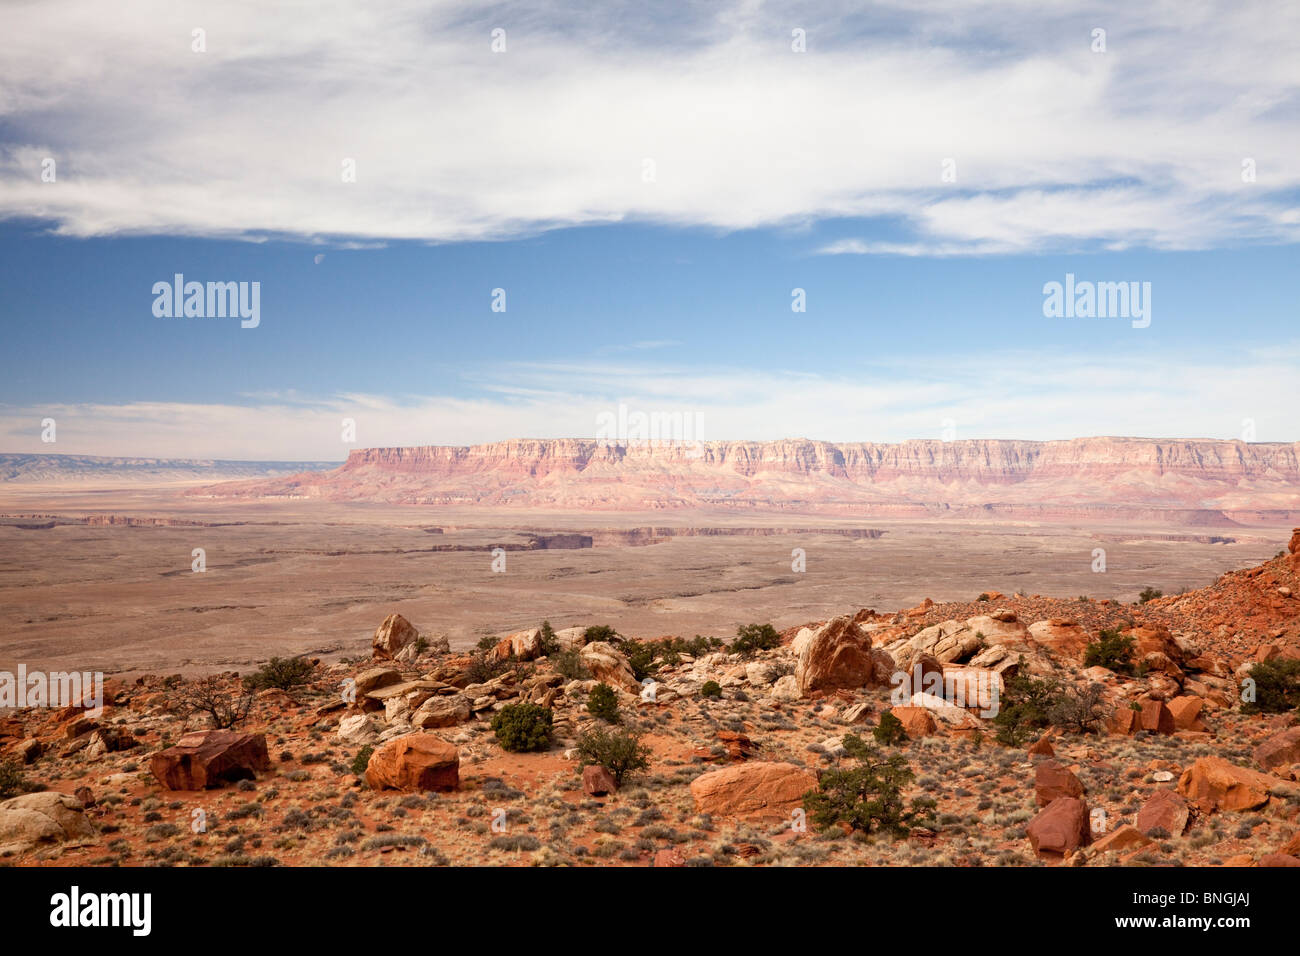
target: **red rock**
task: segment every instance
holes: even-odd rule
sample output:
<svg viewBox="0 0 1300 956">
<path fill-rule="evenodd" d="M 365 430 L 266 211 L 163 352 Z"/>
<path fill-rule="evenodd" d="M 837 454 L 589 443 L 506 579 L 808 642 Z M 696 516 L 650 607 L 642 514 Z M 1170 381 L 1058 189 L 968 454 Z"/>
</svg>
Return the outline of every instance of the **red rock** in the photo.
<svg viewBox="0 0 1300 956">
<path fill-rule="evenodd" d="M 920 653 L 913 660 L 908 672 L 910 690 L 914 693 L 919 692 L 930 693 L 940 697 L 945 697 L 944 668 L 941 662 L 930 653 Z"/>
<path fill-rule="evenodd" d="M 514 633 L 504 638 L 491 649 L 486 656 L 491 660 L 502 661 L 512 658 L 522 661 L 531 661 L 542 655 L 543 648 L 540 627 Z"/>
<path fill-rule="evenodd" d="M 653 865 L 656 868 L 667 867 L 684 867 L 686 863 L 684 856 L 677 850 L 673 848 L 665 848 L 657 851 L 653 859 Z"/>
<path fill-rule="evenodd" d="M 1094 847 L 1097 853 L 1116 852 L 1121 852 L 1155 845 L 1155 841 L 1146 836 L 1135 827 L 1128 824 L 1123 824 L 1115 830 L 1095 842 Z"/>
<path fill-rule="evenodd" d="M 417 733 L 391 739 L 374 751 L 365 770 L 365 782 L 373 789 L 393 789 L 411 791 L 441 791 L 456 790 L 459 786 L 459 754 L 455 746 L 432 734 Z"/>
<path fill-rule="evenodd" d="M 1205 757 L 1199 759 L 1183 773 L 1178 783 L 1178 791 L 1205 814 L 1216 810 L 1239 811 L 1255 809 L 1266 804 L 1269 798 L 1269 791 L 1278 781 L 1262 773 L 1237 766 L 1220 757 Z"/>
<path fill-rule="evenodd" d="M 1267 770 L 1275 770 L 1300 763 L 1300 725 L 1283 731 L 1268 738 L 1254 750 L 1254 760 Z"/>
<path fill-rule="evenodd" d="M 738 761 L 749 759 L 754 753 L 756 748 L 752 740 L 742 733 L 724 730 L 717 733 L 717 739 L 726 750 L 730 759 Z"/>
<path fill-rule="evenodd" d="M 1156 830 L 1166 831 L 1170 836 L 1180 836 L 1185 830 L 1190 818 L 1190 809 L 1186 800 L 1177 792 L 1171 789 L 1159 789 L 1151 794 L 1138 812 L 1136 823 L 1137 828 L 1141 833 L 1149 835 Z"/>
<path fill-rule="evenodd" d="M 1202 732 L 1208 729 L 1200 718 L 1200 714 L 1204 706 L 1204 702 L 1201 698 L 1184 696 L 1174 698 L 1168 702 L 1168 709 L 1172 717 L 1175 730 L 1189 730 Z"/>
<path fill-rule="evenodd" d="M 872 647 L 870 638 L 846 615 L 830 621 L 809 638 L 799 656 L 795 676 L 801 693 L 806 696 L 817 690 L 856 689 L 871 686 L 889 686 L 895 666 L 888 652 Z"/>
<path fill-rule="evenodd" d="M 211 730 L 185 734 L 174 746 L 153 754 L 150 759 L 150 770 L 165 788 L 171 790 L 198 790 L 215 788 L 241 779 L 255 779 L 256 772 L 270 770 L 270 760 L 264 735 L 223 730 Z"/>
<path fill-rule="evenodd" d="M 1172 734 L 1176 728 L 1173 715 L 1163 701 L 1157 700 L 1149 700 L 1141 703 L 1141 709 L 1137 716 L 1137 729 L 1164 734 Z"/>
<path fill-rule="evenodd" d="M 1046 760 L 1038 763 L 1035 769 L 1035 791 L 1036 801 L 1040 807 L 1046 807 L 1059 797 L 1082 797 L 1085 789 L 1073 772 L 1055 760 Z"/>
<path fill-rule="evenodd" d="M 1046 733 L 1027 748 L 1027 752 L 1032 755 L 1049 756 L 1054 756 L 1055 752 L 1050 739 L 1050 735 Z"/>
<path fill-rule="evenodd" d="M 751 761 L 710 772 L 697 777 L 690 786 L 697 813 L 777 821 L 790 819 L 792 810 L 802 807 L 804 794 L 818 787 L 817 776 L 794 764 Z"/>
<path fill-rule="evenodd" d="M 612 774 L 604 766 L 593 764 L 583 768 L 582 779 L 584 792 L 592 796 L 604 796 L 617 791 L 617 785 Z"/>
<path fill-rule="evenodd" d="M 372 657 L 382 659 L 393 659 L 407 645 L 418 639 L 419 632 L 401 614 L 391 614 L 377 628 L 372 640 Z"/>
<path fill-rule="evenodd" d="M 1064 796 L 1057 798 L 1039 813 L 1028 825 L 1026 833 L 1034 852 L 1040 855 L 1063 855 L 1089 843 L 1091 839 L 1088 809 L 1085 802 L 1074 797 Z"/>
<path fill-rule="evenodd" d="M 1256 865 L 1260 867 L 1300 867 L 1300 859 L 1294 856 L 1283 854 L 1276 853 L 1266 855 L 1260 858 Z"/>
<path fill-rule="evenodd" d="M 904 730 L 909 738 L 915 740 L 938 733 L 938 726 L 934 717 L 929 710 L 924 707 L 914 706 L 899 706 L 892 708 L 891 713 L 902 723 Z"/>
</svg>

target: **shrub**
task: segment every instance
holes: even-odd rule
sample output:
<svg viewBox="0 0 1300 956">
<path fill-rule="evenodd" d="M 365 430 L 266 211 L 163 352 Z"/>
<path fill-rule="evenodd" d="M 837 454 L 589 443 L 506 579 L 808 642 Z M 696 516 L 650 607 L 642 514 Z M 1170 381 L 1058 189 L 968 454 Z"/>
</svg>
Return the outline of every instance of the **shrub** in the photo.
<svg viewBox="0 0 1300 956">
<path fill-rule="evenodd" d="M 879 743 L 886 746 L 897 746 L 908 739 L 902 722 L 890 710 L 882 714 L 879 724 L 873 731 L 873 737 Z"/>
<path fill-rule="evenodd" d="M 268 663 L 252 674 L 244 678 L 243 682 L 245 687 L 251 690 L 276 689 L 289 690 L 310 682 L 314 668 L 313 662 L 301 657 L 284 658 L 272 657 Z"/>
<path fill-rule="evenodd" d="M 1085 667 L 1100 666 L 1119 673 L 1131 673 L 1134 651 L 1134 640 L 1132 636 L 1125 635 L 1116 629 L 1103 629 L 1099 634 L 1098 640 L 1088 644 L 1085 650 L 1084 663 Z"/>
<path fill-rule="evenodd" d="M 641 681 L 650 676 L 659 669 L 659 665 L 656 661 L 657 651 L 653 645 L 634 640 L 626 640 L 621 644 L 619 649 L 630 665 L 636 680 Z"/>
<path fill-rule="evenodd" d="M 1152 600 L 1163 596 L 1163 591 L 1151 587 L 1147 587 L 1139 593 L 1138 604 L 1144 604 Z"/>
<path fill-rule="evenodd" d="M 910 831 L 912 823 L 934 805 L 932 800 L 918 799 L 913 801 L 910 810 L 904 806 L 903 789 L 915 776 L 901 753 L 885 757 L 855 735 L 847 735 L 843 741 L 848 755 L 858 762 L 852 769 L 829 771 L 822 775 L 818 788 L 804 795 L 804 806 L 818 829 L 823 831 L 842 824 L 853 830 L 868 833 L 879 828 L 902 836 Z"/>
<path fill-rule="evenodd" d="M 492 717 L 491 726 L 500 745 L 508 751 L 521 752 L 541 750 L 549 746 L 552 730 L 553 713 L 551 709 L 536 704 L 524 702 L 506 705 Z"/>
<path fill-rule="evenodd" d="M 357 753 L 353 759 L 350 766 L 351 773 L 357 776 L 363 776 L 374 751 L 374 747 L 370 745 L 364 745 Z"/>
<path fill-rule="evenodd" d="M 484 651 L 474 655 L 465 671 L 469 683 L 486 683 L 506 672 L 515 662 L 513 656 L 504 660 L 489 659 Z"/>
<path fill-rule="evenodd" d="M 1300 660 L 1286 659 L 1277 659 L 1255 663 L 1248 674 L 1254 683 L 1255 700 L 1243 702 L 1243 713 L 1282 713 L 1300 707 Z"/>
<path fill-rule="evenodd" d="M 989 595 L 985 592 L 980 594 L 977 598 L 977 602 L 987 602 L 991 600 Z"/>
<path fill-rule="evenodd" d="M 1025 743 L 1030 734 L 1051 724 L 1050 709 L 1060 696 L 1060 685 L 1056 680 L 1035 678 L 1023 673 L 1018 673 L 1007 681 L 998 702 L 998 712 L 992 720 L 996 728 L 995 739 L 1004 746 L 1019 747 Z M 1020 661 L 1020 668 L 1024 667 L 1023 656 Z"/>
<path fill-rule="evenodd" d="M 566 680 L 585 680 L 590 679 L 591 675 L 581 658 L 580 652 L 575 649 L 559 651 L 549 657 L 552 668 Z"/>
<path fill-rule="evenodd" d="M 186 716 L 196 713 L 206 713 L 216 729 L 231 729 L 247 718 L 253 704 L 253 696 L 250 692 L 239 695 L 224 689 L 220 678 L 214 676 L 205 678 L 186 684 L 178 696 L 179 711 Z"/>
<path fill-rule="evenodd" d="M 617 730 L 607 730 L 597 727 L 583 734 L 578 743 L 579 758 L 582 766 L 599 764 L 611 773 L 617 785 L 621 785 L 629 773 L 649 769 L 650 749 L 642 745 L 638 735 Z"/>
<path fill-rule="evenodd" d="M 780 636 L 770 623 L 761 625 L 755 624 L 746 625 L 737 629 L 737 636 L 732 642 L 730 648 L 732 652 L 748 656 L 760 650 L 771 649 L 780 646 Z"/>
<path fill-rule="evenodd" d="M 1083 734 L 1098 732 L 1112 713 L 1105 699 L 1105 688 L 1099 682 L 1085 685 L 1065 685 L 1061 690 L 1060 697 L 1047 709 L 1050 722 L 1068 731 Z"/>
<path fill-rule="evenodd" d="M 594 625 L 588 627 L 584 633 L 584 643 L 601 642 L 607 642 L 611 643 L 619 640 L 620 636 L 613 627 L 606 625 Z"/>
<path fill-rule="evenodd" d="M 15 760 L 0 760 L 0 799 L 5 799 L 35 790 L 40 788 L 26 781 L 21 765 Z"/>
<path fill-rule="evenodd" d="M 700 690 L 701 696 L 707 698 L 721 698 L 722 694 L 722 690 L 717 681 L 709 680 L 703 684 Z"/>
<path fill-rule="evenodd" d="M 554 629 L 548 620 L 544 620 L 540 628 L 540 639 L 539 639 L 541 655 L 549 657 L 561 650 Z"/>
<path fill-rule="evenodd" d="M 594 716 L 610 723 L 619 723 L 621 719 L 617 694 L 615 690 L 606 684 L 601 683 L 591 690 L 586 710 Z"/>
</svg>

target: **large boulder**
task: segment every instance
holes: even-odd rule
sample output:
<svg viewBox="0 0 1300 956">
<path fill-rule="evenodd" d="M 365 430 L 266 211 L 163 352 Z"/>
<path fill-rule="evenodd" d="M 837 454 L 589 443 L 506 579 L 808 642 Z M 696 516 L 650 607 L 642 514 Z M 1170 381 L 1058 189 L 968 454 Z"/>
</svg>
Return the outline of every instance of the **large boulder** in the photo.
<svg viewBox="0 0 1300 956">
<path fill-rule="evenodd" d="M 356 694 L 359 699 L 373 691 L 388 686 L 402 683 L 402 673 L 393 667 L 381 666 L 368 669 L 357 675 L 354 680 Z"/>
<path fill-rule="evenodd" d="M 1205 757 L 1199 759 L 1180 776 L 1177 791 L 1204 813 L 1211 813 L 1217 810 L 1234 811 L 1252 810 L 1263 806 L 1269 801 L 1269 791 L 1278 781 L 1260 772 L 1237 766 L 1220 757 Z"/>
<path fill-rule="evenodd" d="M 418 630 L 400 614 L 391 614 L 377 628 L 372 640 L 372 657 L 380 659 L 394 659 L 403 648 L 417 640 L 419 636 Z"/>
<path fill-rule="evenodd" d="M 1059 797 L 1083 797 L 1084 788 L 1074 773 L 1062 764 L 1054 760 L 1045 760 L 1038 763 L 1035 769 L 1035 791 L 1036 801 L 1040 807 L 1046 807 Z"/>
<path fill-rule="evenodd" d="M 690 787 L 697 812 L 714 815 L 776 821 L 789 819 L 791 811 L 802 806 L 803 796 L 818 785 L 817 776 L 805 769 L 789 763 L 747 762 L 704 774 L 694 780 Z"/>
<path fill-rule="evenodd" d="M 1300 763 L 1300 725 L 1285 730 L 1268 738 L 1254 750 L 1254 760 L 1267 770 L 1276 770 Z"/>
<path fill-rule="evenodd" d="M 1081 662 L 1090 639 L 1089 633 L 1075 621 L 1064 618 L 1054 618 L 1036 622 L 1030 625 L 1028 631 L 1029 636 L 1034 642 L 1067 659 Z"/>
<path fill-rule="evenodd" d="M 423 702 L 409 719 L 412 726 L 421 729 L 441 728 L 454 726 L 471 718 L 471 701 L 463 694 L 431 697 Z"/>
<path fill-rule="evenodd" d="M 344 716 L 340 720 L 336 735 L 341 742 L 355 746 L 360 746 L 374 743 L 377 739 L 383 728 L 372 716 L 363 713 Z"/>
<path fill-rule="evenodd" d="M 847 615 L 835 619 L 824 625 L 808 640 L 798 658 L 795 674 L 801 693 L 806 696 L 815 691 L 839 689 L 858 689 L 871 686 L 888 686 L 896 668 L 893 658 L 884 650 L 872 647 L 870 637 Z"/>
<path fill-rule="evenodd" d="M 1176 791 L 1169 789 L 1159 789 L 1152 793 L 1139 810 L 1136 820 L 1137 829 L 1147 835 L 1158 830 L 1166 832 L 1171 836 L 1179 836 L 1186 830 L 1190 817 L 1190 808 L 1186 800 Z"/>
<path fill-rule="evenodd" d="M 596 680 L 613 686 L 620 687 L 632 693 L 640 693 L 640 687 L 626 658 L 610 644 L 606 642 L 593 642 L 582 647 L 579 653 L 581 662 Z"/>
<path fill-rule="evenodd" d="M 93 841 L 97 833 L 85 815 L 83 803 L 75 797 L 56 792 L 40 792 L 13 797 L 0 803 L 0 856 L 24 852 L 44 844 L 81 843 Z"/>
<path fill-rule="evenodd" d="M 459 753 L 455 746 L 432 734 L 414 733 L 389 740 L 373 752 L 364 773 L 367 785 L 376 790 L 391 789 L 410 791 L 450 791 L 459 788 Z"/>
<path fill-rule="evenodd" d="M 907 706 L 897 706 L 892 708 L 891 712 L 901 723 L 908 738 L 915 740 L 934 735 L 938 733 L 938 725 L 936 720 L 929 710 L 923 707 Z"/>
<path fill-rule="evenodd" d="M 258 733 L 242 733 L 226 730 L 211 730 L 185 734 L 174 746 L 153 754 L 150 759 L 151 772 L 167 790 L 198 790 L 215 788 L 243 779 L 255 779 L 257 772 L 271 769 L 265 735 Z"/>
<path fill-rule="evenodd" d="M 522 661 L 531 661 L 541 656 L 543 652 L 542 632 L 540 628 L 535 628 L 514 633 L 500 640 L 486 655 L 489 660 L 504 661 L 513 658 Z"/>
<path fill-rule="evenodd" d="M 1062 796 L 1055 799 L 1028 824 L 1026 834 L 1035 853 L 1041 856 L 1062 855 L 1089 844 L 1091 837 L 1088 808 L 1084 801 L 1075 797 Z"/>
</svg>

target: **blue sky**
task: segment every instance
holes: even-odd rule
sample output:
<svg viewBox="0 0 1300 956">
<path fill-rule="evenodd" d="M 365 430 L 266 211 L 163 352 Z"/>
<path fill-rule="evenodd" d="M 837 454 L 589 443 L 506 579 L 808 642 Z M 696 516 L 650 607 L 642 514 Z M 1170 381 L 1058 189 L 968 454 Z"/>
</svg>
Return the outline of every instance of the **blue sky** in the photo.
<svg viewBox="0 0 1300 956">
<path fill-rule="evenodd" d="M 318 18 L 298 3 L 222 7 L 143 4 L 119 17 L 76 0 L 4 12 L 12 41 L 0 68 L 0 362 L 0 451 L 247 458 L 341 459 L 340 419 L 355 418 L 358 445 L 464 443 L 519 437 L 595 437 L 597 415 L 614 407 L 695 415 L 699 438 L 874 440 L 955 437 L 1061 438 L 1100 434 L 1240 438 L 1248 420 L 1258 440 L 1295 440 L 1294 389 L 1300 358 L 1296 288 L 1300 226 L 1299 32 L 1230 5 L 1186 5 L 1173 25 L 1104 5 L 1081 13 L 1009 4 L 880 5 L 866 18 L 831 5 L 792 11 L 751 3 L 683 7 L 658 33 L 546 7 L 395 4 L 387 20 L 347 2 L 327 4 Z M 1151 326 L 1137 329 L 1125 318 L 1044 318 L 1043 285 L 1071 273 L 1083 280 L 1151 283 Z M 152 286 L 180 271 L 188 280 L 260 282 L 262 321 L 154 317 Z M 808 52 L 790 50 L 791 23 L 807 23 Z M 1106 52 L 1094 51 L 1090 23 L 1108 25 Z M 40 442 L 42 418 L 57 419 L 58 443 Z M 507 29 L 508 50 L 491 53 L 490 30 Z M 49 37 L 54 17 L 87 35 Z M 805 289 L 807 312 L 791 312 L 792 289 Z M 340 163 L 356 160 L 357 182 L 341 182 Z M 506 312 L 491 311 L 494 288 L 506 290 Z M 44 161 L 54 158 L 57 181 L 41 182 Z"/>
</svg>

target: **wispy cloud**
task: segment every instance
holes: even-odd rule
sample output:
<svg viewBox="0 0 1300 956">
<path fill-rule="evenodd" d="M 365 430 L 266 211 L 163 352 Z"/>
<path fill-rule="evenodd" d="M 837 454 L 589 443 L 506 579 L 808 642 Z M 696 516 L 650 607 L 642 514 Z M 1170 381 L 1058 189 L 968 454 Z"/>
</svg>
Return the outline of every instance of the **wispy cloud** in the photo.
<svg viewBox="0 0 1300 956">
<path fill-rule="evenodd" d="M 6 6 L 0 77 L 0 216 L 35 216 L 73 237 L 136 233 L 332 239 L 362 248 L 389 239 L 444 241 L 522 236 L 555 226 L 637 220 L 733 229 L 835 218 L 885 216 L 907 234 L 890 244 L 842 241 L 824 252 L 971 255 L 1100 243 L 1105 247 L 1203 248 L 1246 242 L 1295 242 L 1300 236 L 1295 190 L 1300 184 L 1300 7 L 1284 4 L 1102 2 L 1078 12 L 1063 4 L 966 2 L 777 4 L 738 2 L 660 8 L 625 2 L 573 11 L 556 4 L 316 0 L 295 2 L 152 0 L 117 6 L 94 0 L 52 0 Z M 1107 30 L 1107 52 L 1092 52 L 1092 29 Z M 791 52 L 794 28 L 807 32 L 807 53 Z M 493 28 L 506 30 L 506 52 L 491 52 Z M 57 182 L 41 182 L 45 159 L 56 160 Z M 195 29 L 205 29 L 206 52 L 192 52 Z M 343 161 L 355 160 L 356 182 L 343 182 Z M 1245 160 L 1255 162 L 1256 181 L 1242 182 Z M 948 159 L 956 181 L 941 180 Z"/>
<path fill-rule="evenodd" d="M 1101 434 L 1152 437 L 1241 438 L 1248 419 L 1259 441 L 1295 441 L 1292 407 L 1299 370 L 1297 343 L 1280 343 L 1275 353 L 1245 351 L 1216 357 L 1120 356 L 1101 361 L 1067 354 L 994 351 L 935 360 L 898 358 L 864 365 L 860 374 L 835 377 L 796 371 L 766 371 L 722 366 L 703 371 L 664 364 L 530 363 L 466 370 L 476 398 L 433 395 L 398 398 L 362 393 L 316 397 L 276 395 L 250 397 L 246 404 L 129 403 L 0 407 L 0 450 L 9 452 L 246 459 L 342 459 L 352 447 L 476 443 L 520 437 L 597 437 L 599 415 L 616 412 L 619 402 L 645 414 L 690 415 L 692 438 L 764 440 L 797 437 L 842 441 L 937 438 L 951 425 L 957 438 L 1059 439 Z M 40 441 L 41 421 L 55 418 L 58 442 Z M 355 419 L 357 446 L 343 443 L 342 422 Z"/>
</svg>

